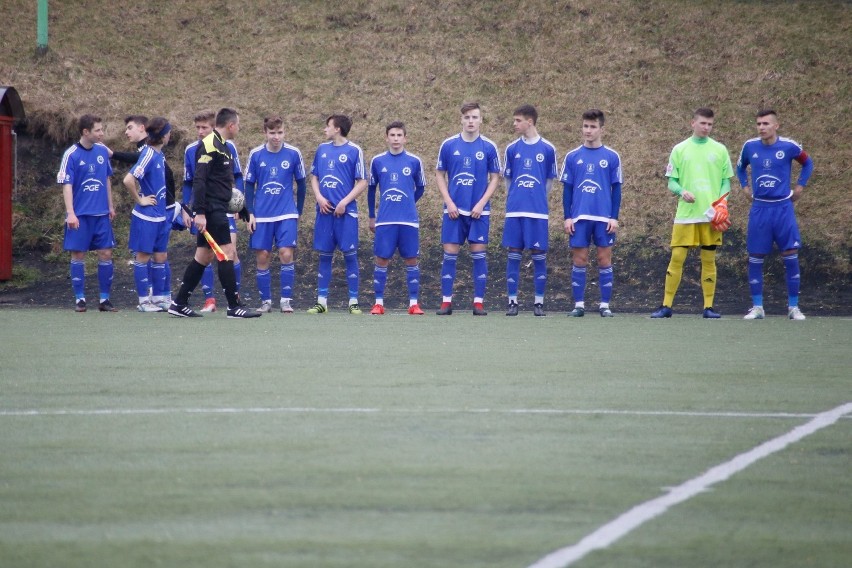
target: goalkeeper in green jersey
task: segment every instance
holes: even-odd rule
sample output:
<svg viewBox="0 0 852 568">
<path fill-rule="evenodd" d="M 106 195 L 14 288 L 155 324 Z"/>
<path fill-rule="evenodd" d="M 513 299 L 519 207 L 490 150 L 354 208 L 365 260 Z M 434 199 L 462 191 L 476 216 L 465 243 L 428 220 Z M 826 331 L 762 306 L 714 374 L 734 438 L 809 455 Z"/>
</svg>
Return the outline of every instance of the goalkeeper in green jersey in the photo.
<svg viewBox="0 0 852 568">
<path fill-rule="evenodd" d="M 669 318 L 673 315 L 672 305 L 682 277 L 683 267 L 689 248 L 700 247 L 701 271 L 701 282 L 704 301 L 703 318 L 716 319 L 722 317 L 713 308 L 716 284 L 716 248 L 722 244 L 722 234 L 718 224 L 710 224 L 714 219 L 714 208 L 724 208 L 727 220 L 725 196 L 730 191 L 730 179 L 734 174 L 728 150 L 720 143 L 709 137 L 714 124 L 714 112 L 708 108 L 699 108 L 694 114 L 691 123 L 693 135 L 673 148 L 666 171 L 669 190 L 678 197 L 678 205 L 673 227 L 671 244 L 672 250 L 671 259 L 666 272 L 664 297 L 662 305 L 651 314 L 651 318 Z"/>
</svg>

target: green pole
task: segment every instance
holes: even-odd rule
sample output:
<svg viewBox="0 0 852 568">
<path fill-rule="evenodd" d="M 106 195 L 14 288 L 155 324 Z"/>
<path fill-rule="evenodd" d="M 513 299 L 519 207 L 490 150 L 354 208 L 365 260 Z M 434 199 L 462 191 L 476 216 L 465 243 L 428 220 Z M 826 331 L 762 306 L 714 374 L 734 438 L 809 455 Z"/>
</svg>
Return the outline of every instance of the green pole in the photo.
<svg viewBox="0 0 852 568">
<path fill-rule="evenodd" d="M 37 54 L 42 55 L 46 54 L 48 50 L 48 0 L 38 0 L 37 7 Z"/>
</svg>

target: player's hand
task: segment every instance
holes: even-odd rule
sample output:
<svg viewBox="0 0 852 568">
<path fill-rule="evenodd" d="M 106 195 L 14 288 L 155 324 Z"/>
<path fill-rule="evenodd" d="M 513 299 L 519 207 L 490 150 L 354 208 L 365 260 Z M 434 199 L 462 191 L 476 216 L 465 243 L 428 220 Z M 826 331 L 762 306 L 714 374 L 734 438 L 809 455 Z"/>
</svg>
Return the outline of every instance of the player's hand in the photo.
<svg viewBox="0 0 852 568">
<path fill-rule="evenodd" d="M 157 204 L 157 200 L 155 196 L 151 195 L 144 196 L 140 194 L 137 198 L 137 203 L 142 206 L 153 206 Z"/>
<path fill-rule="evenodd" d="M 753 199 L 753 194 L 749 186 L 743 186 L 742 188 L 743 192 L 747 195 L 749 199 Z"/>
<path fill-rule="evenodd" d="M 256 219 L 254 215 L 255 214 L 249 214 L 249 218 L 247 221 L 247 227 L 250 233 L 253 234 L 256 230 Z"/>
<path fill-rule="evenodd" d="M 246 207 L 243 207 L 239 212 L 238 214 L 239 218 L 245 222 L 249 222 L 251 215 Z"/>
<path fill-rule="evenodd" d="M 569 218 L 564 221 L 564 232 L 569 235 L 573 235 L 575 231 L 575 228 L 573 220 Z"/>
<path fill-rule="evenodd" d="M 346 205 L 345 205 L 341 202 L 333 209 L 334 215 L 338 217 L 342 217 L 346 212 Z"/>
<path fill-rule="evenodd" d="M 804 186 L 800 185 L 796 185 L 794 189 L 791 197 L 791 201 L 795 203 L 797 201 L 798 201 L 802 194 L 804 189 Z"/>
<path fill-rule="evenodd" d="M 199 233 L 206 231 L 206 216 L 203 214 L 196 214 L 194 221 L 194 223 Z"/>
<path fill-rule="evenodd" d="M 369 230 L 373 233 L 375 233 L 376 227 L 376 219 L 374 218 L 370 218 L 369 221 Z"/>
<path fill-rule="evenodd" d="M 182 217 L 184 224 L 187 228 L 191 227 L 193 223 L 193 218 L 188 214 L 184 211 L 182 211 Z"/>
<path fill-rule="evenodd" d="M 109 217 L 110 221 L 111 221 L 115 218 L 116 214 L 114 207 L 110 207 L 109 212 Z"/>
<path fill-rule="evenodd" d="M 475 205 L 471 212 L 471 218 L 476 219 L 481 218 L 484 208 L 486 204 L 480 202 Z"/>
<path fill-rule="evenodd" d="M 459 212 L 457 207 L 454 202 L 450 201 L 449 203 L 445 204 L 449 218 L 454 220 L 459 217 Z"/>
<path fill-rule="evenodd" d="M 684 190 L 681 195 L 681 197 L 685 202 L 690 203 L 694 203 L 695 199 L 694 195 L 690 192 Z"/>
<path fill-rule="evenodd" d="M 68 213 L 66 219 L 66 223 L 69 229 L 75 230 L 79 229 L 80 225 L 79 220 L 74 213 Z"/>
<path fill-rule="evenodd" d="M 106 149 L 108 153 L 108 157 L 111 159 L 114 153 L 112 149 L 108 147 L 106 147 Z"/>
<path fill-rule="evenodd" d="M 607 223 L 607 230 L 606 228 L 607 233 L 612 234 L 616 234 L 619 227 L 619 225 L 618 220 L 614 219 L 610 219 Z"/>
<path fill-rule="evenodd" d="M 317 197 L 317 204 L 321 213 L 325 214 L 329 214 L 333 212 L 334 207 L 329 200 L 322 196 Z"/>
</svg>

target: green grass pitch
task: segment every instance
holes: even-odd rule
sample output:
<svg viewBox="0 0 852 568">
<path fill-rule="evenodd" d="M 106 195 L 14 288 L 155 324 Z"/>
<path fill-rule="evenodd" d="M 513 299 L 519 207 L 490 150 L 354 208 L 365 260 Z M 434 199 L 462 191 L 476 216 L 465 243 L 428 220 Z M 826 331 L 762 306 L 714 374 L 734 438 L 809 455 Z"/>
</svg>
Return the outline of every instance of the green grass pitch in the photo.
<svg viewBox="0 0 852 568">
<path fill-rule="evenodd" d="M 852 401 L 852 319 L 830 318 L 704 321 L 695 316 L 659 321 L 637 316 L 567 318 L 563 315 L 474 318 L 464 311 L 450 317 L 350 316 L 339 311 L 320 316 L 270 314 L 253 321 L 228 320 L 220 313 L 195 321 L 133 312 L 75 314 L 69 310 L 0 310 L 0 566 L 361 567 L 527 567 L 554 550 L 573 544 L 627 510 L 810 420 L 810 416 Z M 846 418 L 772 455 L 640 527 L 605 550 L 590 553 L 574 567 L 847 566 L 852 554 L 852 418 Z"/>
</svg>

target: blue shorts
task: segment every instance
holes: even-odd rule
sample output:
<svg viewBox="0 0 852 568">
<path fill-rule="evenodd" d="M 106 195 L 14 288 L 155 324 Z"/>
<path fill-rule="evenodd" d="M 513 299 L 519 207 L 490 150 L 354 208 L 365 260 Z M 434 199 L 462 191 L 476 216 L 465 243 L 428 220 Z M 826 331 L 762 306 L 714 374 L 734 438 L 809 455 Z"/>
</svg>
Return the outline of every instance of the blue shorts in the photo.
<svg viewBox="0 0 852 568">
<path fill-rule="evenodd" d="M 80 225 L 78 229 L 69 229 L 66 222 L 64 238 L 64 250 L 73 251 L 81 251 L 111 249 L 115 247 L 114 237 L 109 215 L 83 215 L 78 217 Z"/>
<path fill-rule="evenodd" d="M 474 219 L 470 216 L 460 215 L 455 220 L 451 219 L 447 213 L 444 212 L 441 235 L 441 240 L 442 244 L 457 244 L 461 245 L 467 242 L 478 244 L 487 244 L 490 225 L 490 215 L 483 215 L 478 219 Z"/>
<path fill-rule="evenodd" d="M 333 214 L 327 214 L 317 213 L 314 228 L 314 249 L 322 252 L 331 253 L 338 247 L 342 252 L 357 251 L 358 247 L 358 219 L 348 214 L 338 217 Z"/>
<path fill-rule="evenodd" d="M 502 246 L 509 248 L 547 251 L 549 246 L 549 240 L 548 219 L 543 219 L 527 217 L 506 217 L 504 226 Z"/>
<path fill-rule="evenodd" d="M 387 259 L 391 259 L 398 248 L 400 255 L 404 259 L 411 258 L 419 257 L 419 228 L 407 225 L 395 224 L 377 226 L 375 230 L 374 253 L 376 257 Z"/>
<path fill-rule="evenodd" d="M 170 222 L 165 220 L 156 222 L 143 219 L 135 215 L 131 215 L 131 219 L 128 244 L 128 248 L 133 251 L 149 254 L 167 252 L 171 226 Z"/>
<path fill-rule="evenodd" d="M 747 233 L 747 252 L 754 254 L 768 254 L 772 251 L 773 243 L 777 244 L 779 251 L 799 249 L 802 244 L 792 201 L 786 200 L 781 202 L 771 203 L 754 202 L 749 213 L 749 221 Z"/>
<path fill-rule="evenodd" d="M 575 233 L 569 237 L 569 245 L 573 248 L 588 248 L 592 242 L 598 247 L 610 247 L 614 245 L 616 240 L 616 233 L 607 233 L 607 222 L 599 221 L 594 221 L 582 219 L 574 222 Z"/>
<path fill-rule="evenodd" d="M 297 244 L 297 237 L 298 219 L 293 218 L 276 221 L 256 223 L 256 228 L 254 233 L 250 236 L 249 247 L 254 250 L 262 250 L 271 251 L 274 245 L 280 248 L 288 247 L 295 248 Z"/>
</svg>

